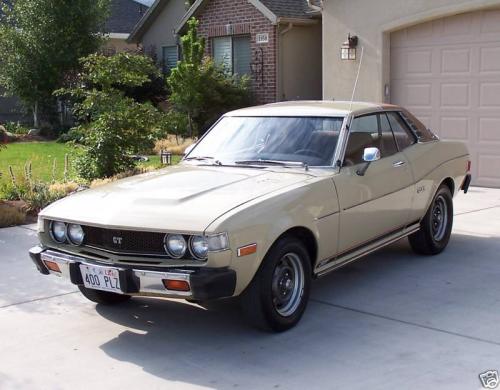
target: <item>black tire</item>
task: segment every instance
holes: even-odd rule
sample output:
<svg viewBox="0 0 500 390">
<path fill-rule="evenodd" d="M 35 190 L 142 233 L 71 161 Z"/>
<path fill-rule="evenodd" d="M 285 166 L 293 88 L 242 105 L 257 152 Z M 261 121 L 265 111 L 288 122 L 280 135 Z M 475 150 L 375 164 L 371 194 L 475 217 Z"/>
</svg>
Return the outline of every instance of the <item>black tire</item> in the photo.
<svg viewBox="0 0 500 390">
<path fill-rule="evenodd" d="M 97 290 L 89 289 L 83 286 L 78 286 L 79 289 L 84 296 L 89 300 L 96 303 L 104 305 L 114 305 L 122 303 L 128 301 L 131 297 L 131 296 L 102 291 Z"/>
<path fill-rule="evenodd" d="M 241 302 L 243 311 L 249 321 L 259 329 L 278 332 L 285 331 L 295 326 L 301 318 L 306 308 L 310 293 L 311 277 L 311 262 L 310 257 L 303 243 L 297 238 L 290 236 L 281 239 L 274 244 L 267 254 L 254 278 L 242 295 Z"/>
<path fill-rule="evenodd" d="M 453 199 L 449 188 L 445 185 L 441 185 L 436 193 L 426 214 L 421 222 L 421 227 L 419 231 L 409 236 L 409 242 L 414 252 L 424 255 L 436 255 L 442 252 L 446 247 L 450 239 L 453 223 Z"/>
</svg>

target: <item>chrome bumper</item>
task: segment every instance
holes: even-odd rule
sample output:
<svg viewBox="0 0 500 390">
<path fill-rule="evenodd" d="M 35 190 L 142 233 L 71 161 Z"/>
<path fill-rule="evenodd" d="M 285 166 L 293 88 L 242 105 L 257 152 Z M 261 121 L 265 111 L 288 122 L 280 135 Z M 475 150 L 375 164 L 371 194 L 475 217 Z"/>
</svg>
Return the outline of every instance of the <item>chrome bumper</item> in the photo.
<svg viewBox="0 0 500 390">
<path fill-rule="evenodd" d="M 123 293 L 128 295 L 151 296 L 204 300 L 233 296 L 236 280 L 236 276 L 234 271 L 228 269 L 170 270 L 166 271 L 162 270 L 141 269 L 137 267 L 127 267 L 98 263 L 85 258 L 47 249 L 38 246 L 30 249 L 30 256 L 40 273 L 47 275 L 53 275 L 67 279 L 76 285 L 84 285 L 79 268 L 80 264 L 113 268 L 120 272 L 120 285 Z M 163 283 L 168 280 L 186 281 L 189 285 L 191 291 L 177 291 L 167 289 Z M 56 263 L 61 272 L 55 272 L 48 267 L 46 262 Z"/>
</svg>

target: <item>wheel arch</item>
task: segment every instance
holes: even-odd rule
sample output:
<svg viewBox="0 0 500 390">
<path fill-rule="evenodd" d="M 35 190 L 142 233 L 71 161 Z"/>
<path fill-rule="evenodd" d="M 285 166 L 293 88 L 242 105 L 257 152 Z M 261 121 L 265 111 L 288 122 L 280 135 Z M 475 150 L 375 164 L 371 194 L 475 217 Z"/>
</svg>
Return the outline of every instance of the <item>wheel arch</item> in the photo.
<svg viewBox="0 0 500 390">
<path fill-rule="evenodd" d="M 450 177 L 448 177 L 443 180 L 438 188 L 442 185 L 444 184 L 445 185 L 449 188 L 452 195 L 452 198 L 455 194 L 455 184 L 454 180 Z M 436 190 L 437 192 L 437 189 Z"/>
<path fill-rule="evenodd" d="M 294 237 L 302 242 L 306 248 L 310 257 L 311 265 L 311 269 L 314 270 L 317 259 L 318 253 L 318 244 L 317 239 L 313 232 L 309 228 L 302 226 L 297 226 L 288 229 L 279 236 L 274 242 L 271 246 L 269 250 L 281 239 L 287 237 Z"/>
</svg>

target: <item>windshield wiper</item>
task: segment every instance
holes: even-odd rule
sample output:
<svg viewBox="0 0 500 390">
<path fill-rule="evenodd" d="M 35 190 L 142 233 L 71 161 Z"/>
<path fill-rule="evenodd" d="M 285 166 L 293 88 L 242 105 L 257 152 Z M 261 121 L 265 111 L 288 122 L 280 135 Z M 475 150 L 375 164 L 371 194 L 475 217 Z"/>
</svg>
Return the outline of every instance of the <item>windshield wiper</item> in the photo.
<svg viewBox="0 0 500 390">
<path fill-rule="evenodd" d="M 194 160 L 199 161 L 208 160 L 212 160 L 216 158 L 209 156 L 194 156 L 192 157 L 188 157 L 183 160 L 187 161 L 191 161 Z"/>
<path fill-rule="evenodd" d="M 287 161 L 275 160 L 260 159 L 256 160 L 249 160 L 235 161 L 235 164 L 242 165 L 272 165 L 290 167 L 302 167 L 306 168 L 306 171 L 308 169 L 308 165 L 306 163 L 297 161 Z"/>
<path fill-rule="evenodd" d="M 213 165 L 221 166 L 223 165 L 221 161 L 215 159 L 215 157 L 205 156 L 192 156 L 194 157 L 190 157 L 183 159 L 186 161 L 201 161 L 210 160 L 214 160 Z"/>
</svg>

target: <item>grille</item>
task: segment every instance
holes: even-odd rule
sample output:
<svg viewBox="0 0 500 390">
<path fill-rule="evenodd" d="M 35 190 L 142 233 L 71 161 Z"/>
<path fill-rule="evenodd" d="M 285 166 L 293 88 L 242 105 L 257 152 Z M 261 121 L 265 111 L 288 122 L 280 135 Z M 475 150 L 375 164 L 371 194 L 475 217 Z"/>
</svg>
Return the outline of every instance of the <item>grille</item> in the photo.
<svg viewBox="0 0 500 390">
<path fill-rule="evenodd" d="M 142 255 L 154 255 L 168 257 L 164 248 L 164 240 L 165 234 L 161 233 L 106 229 L 87 226 L 83 226 L 85 237 L 84 245 L 98 248 L 113 252 Z"/>
</svg>

